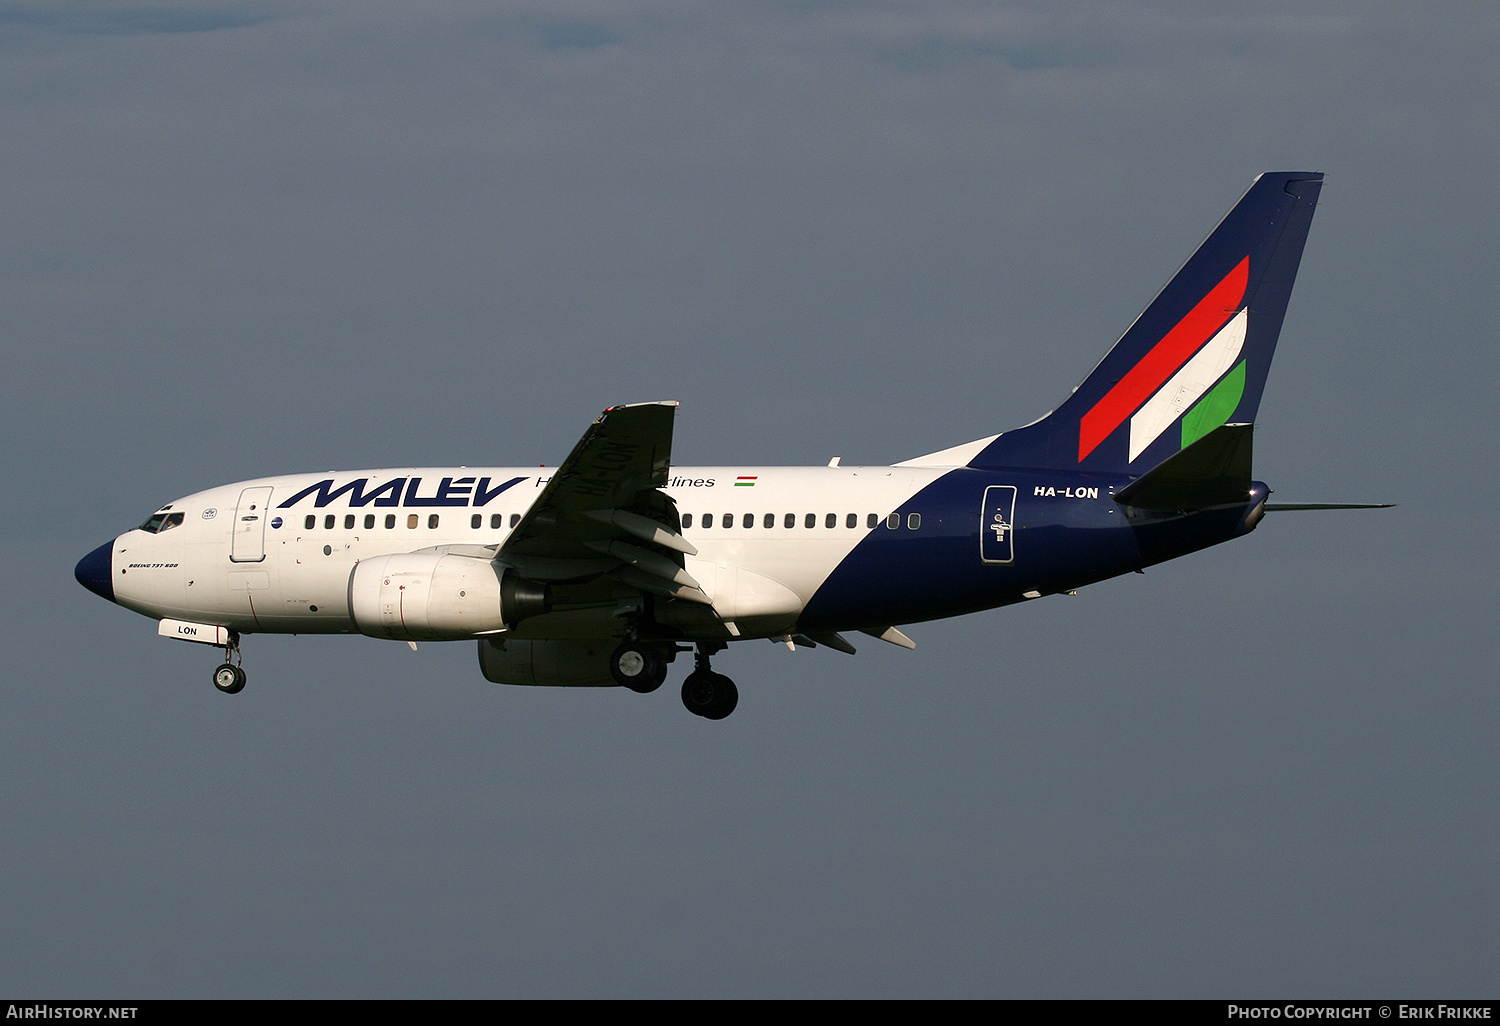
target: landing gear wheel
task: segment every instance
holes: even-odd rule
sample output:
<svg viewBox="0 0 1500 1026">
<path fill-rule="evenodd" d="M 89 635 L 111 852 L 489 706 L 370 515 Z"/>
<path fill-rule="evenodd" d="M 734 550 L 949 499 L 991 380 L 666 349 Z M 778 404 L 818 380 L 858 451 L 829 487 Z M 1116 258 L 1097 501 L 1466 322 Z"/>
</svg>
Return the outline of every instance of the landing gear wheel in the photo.
<svg viewBox="0 0 1500 1026">
<path fill-rule="evenodd" d="M 733 681 L 726 676 L 706 670 L 695 670 L 685 678 L 682 688 L 682 699 L 685 706 L 690 712 L 711 720 L 723 719 L 733 713 L 738 701 L 738 690 Z"/>
<path fill-rule="evenodd" d="M 649 693 L 659 688 L 664 681 L 667 673 L 667 664 L 656 648 L 642 642 L 628 641 L 616 648 L 610 659 L 610 672 L 617 683 L 640 694 Z"/>
<path fill-rule="evenodd" d="M 244 688 L 246 681 L 246 676 L 242 668 L 226 663 L 220 665 L 214 672 L 213 681 L 216 688 L 221 692 L 227 694 L 237 694 Z"/>
</svg>

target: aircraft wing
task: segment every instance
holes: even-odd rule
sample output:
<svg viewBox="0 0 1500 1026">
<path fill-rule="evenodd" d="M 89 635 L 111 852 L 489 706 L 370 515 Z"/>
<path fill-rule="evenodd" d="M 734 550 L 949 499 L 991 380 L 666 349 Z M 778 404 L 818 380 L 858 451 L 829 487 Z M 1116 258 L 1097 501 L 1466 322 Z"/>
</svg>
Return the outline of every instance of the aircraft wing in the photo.
<svg viewBox="0 0 1500 1026">
<path fill-rule="evenodd" d="M 683 570 L 683 555 L 696 555 L 696 549 L 682 537 L 675 503 L 660 489 L 668 481 L 675 401 L 611 407 L 596 420 L 543 487 L 541 493 L 494 557 L 517 568 L 534 580 L 562 582 L 584 580 L 612 572 L 623 582 L 655 593 L 707 602 L 696 582 Z"/>
</svg>

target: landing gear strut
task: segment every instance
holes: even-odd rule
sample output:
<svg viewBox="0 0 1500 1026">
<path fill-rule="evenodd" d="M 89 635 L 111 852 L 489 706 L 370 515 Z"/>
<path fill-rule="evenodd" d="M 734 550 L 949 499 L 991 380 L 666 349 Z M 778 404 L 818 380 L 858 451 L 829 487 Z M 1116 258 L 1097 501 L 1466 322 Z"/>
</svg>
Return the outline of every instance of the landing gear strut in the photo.
<svg viewBox="0 0 1500 1026">
<path fill-rule="evenodd" d="M 695 668 L 684 680 L 681 693 L 683 703 L 690 712 L 711 720 L 718 720 L 729 716 L 738 705 L 738 690 L 733 681 L 726 676 L 713 672 L 710 665 L 710 655 L 725 646 L 721 643 L 711 649 L 707 643 L 700 643 L 695 654 Z"/>
<path fill-rule="evenodd" d="M 234 631 L 229 631 L 225 647 L 225 662 L 216 668 L 213 675 L 214 686 L 223 694 L 237 694 L 245 687 L 246 675 L 240 664 L 242 660 L 239 647 L 239 634 Z"/>
</svg>

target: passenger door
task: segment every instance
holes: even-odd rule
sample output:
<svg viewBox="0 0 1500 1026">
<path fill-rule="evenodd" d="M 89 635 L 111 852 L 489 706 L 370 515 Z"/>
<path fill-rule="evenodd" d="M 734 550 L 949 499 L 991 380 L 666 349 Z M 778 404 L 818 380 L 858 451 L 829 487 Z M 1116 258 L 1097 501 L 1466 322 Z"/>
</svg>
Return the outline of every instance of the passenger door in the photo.
<svg viewBox="0 0 1500 1026">
<path fill-rule="evenodd" d="M 256 486 L 243 489 L 239 497 L 235 511 L 230 560 L 237 563 L 259 562 L 265 560 L 264 534 L 272 488 L 268 486 Z"/>
</svg>

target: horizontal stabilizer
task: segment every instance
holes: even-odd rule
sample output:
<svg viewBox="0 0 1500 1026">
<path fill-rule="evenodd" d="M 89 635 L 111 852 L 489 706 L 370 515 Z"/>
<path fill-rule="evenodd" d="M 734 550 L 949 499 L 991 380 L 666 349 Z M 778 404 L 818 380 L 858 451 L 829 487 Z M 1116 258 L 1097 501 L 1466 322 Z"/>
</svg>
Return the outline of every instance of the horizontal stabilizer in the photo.
<svg viewBox="0 0 1500 1026">
<path fill-rule="evenodd" d="M 1227 424 L 1213 430 L 1116 493 L 1114 497 L 1119 502 L 1139 509 L 1160 511 L 1193 510 L 1244 503 L 1249 499 L 1251 487 L 1252 424 Z"/>
<path fill-rule="evenodd" d="M 1397 504 L 1389 503 L 1362 504 L 1358 503 L 1267 503 L 1264 508 L 1266 512 L 1298 511 L 1313 510 L 1338 510 L 1392 508 Z"/>
</svg>

